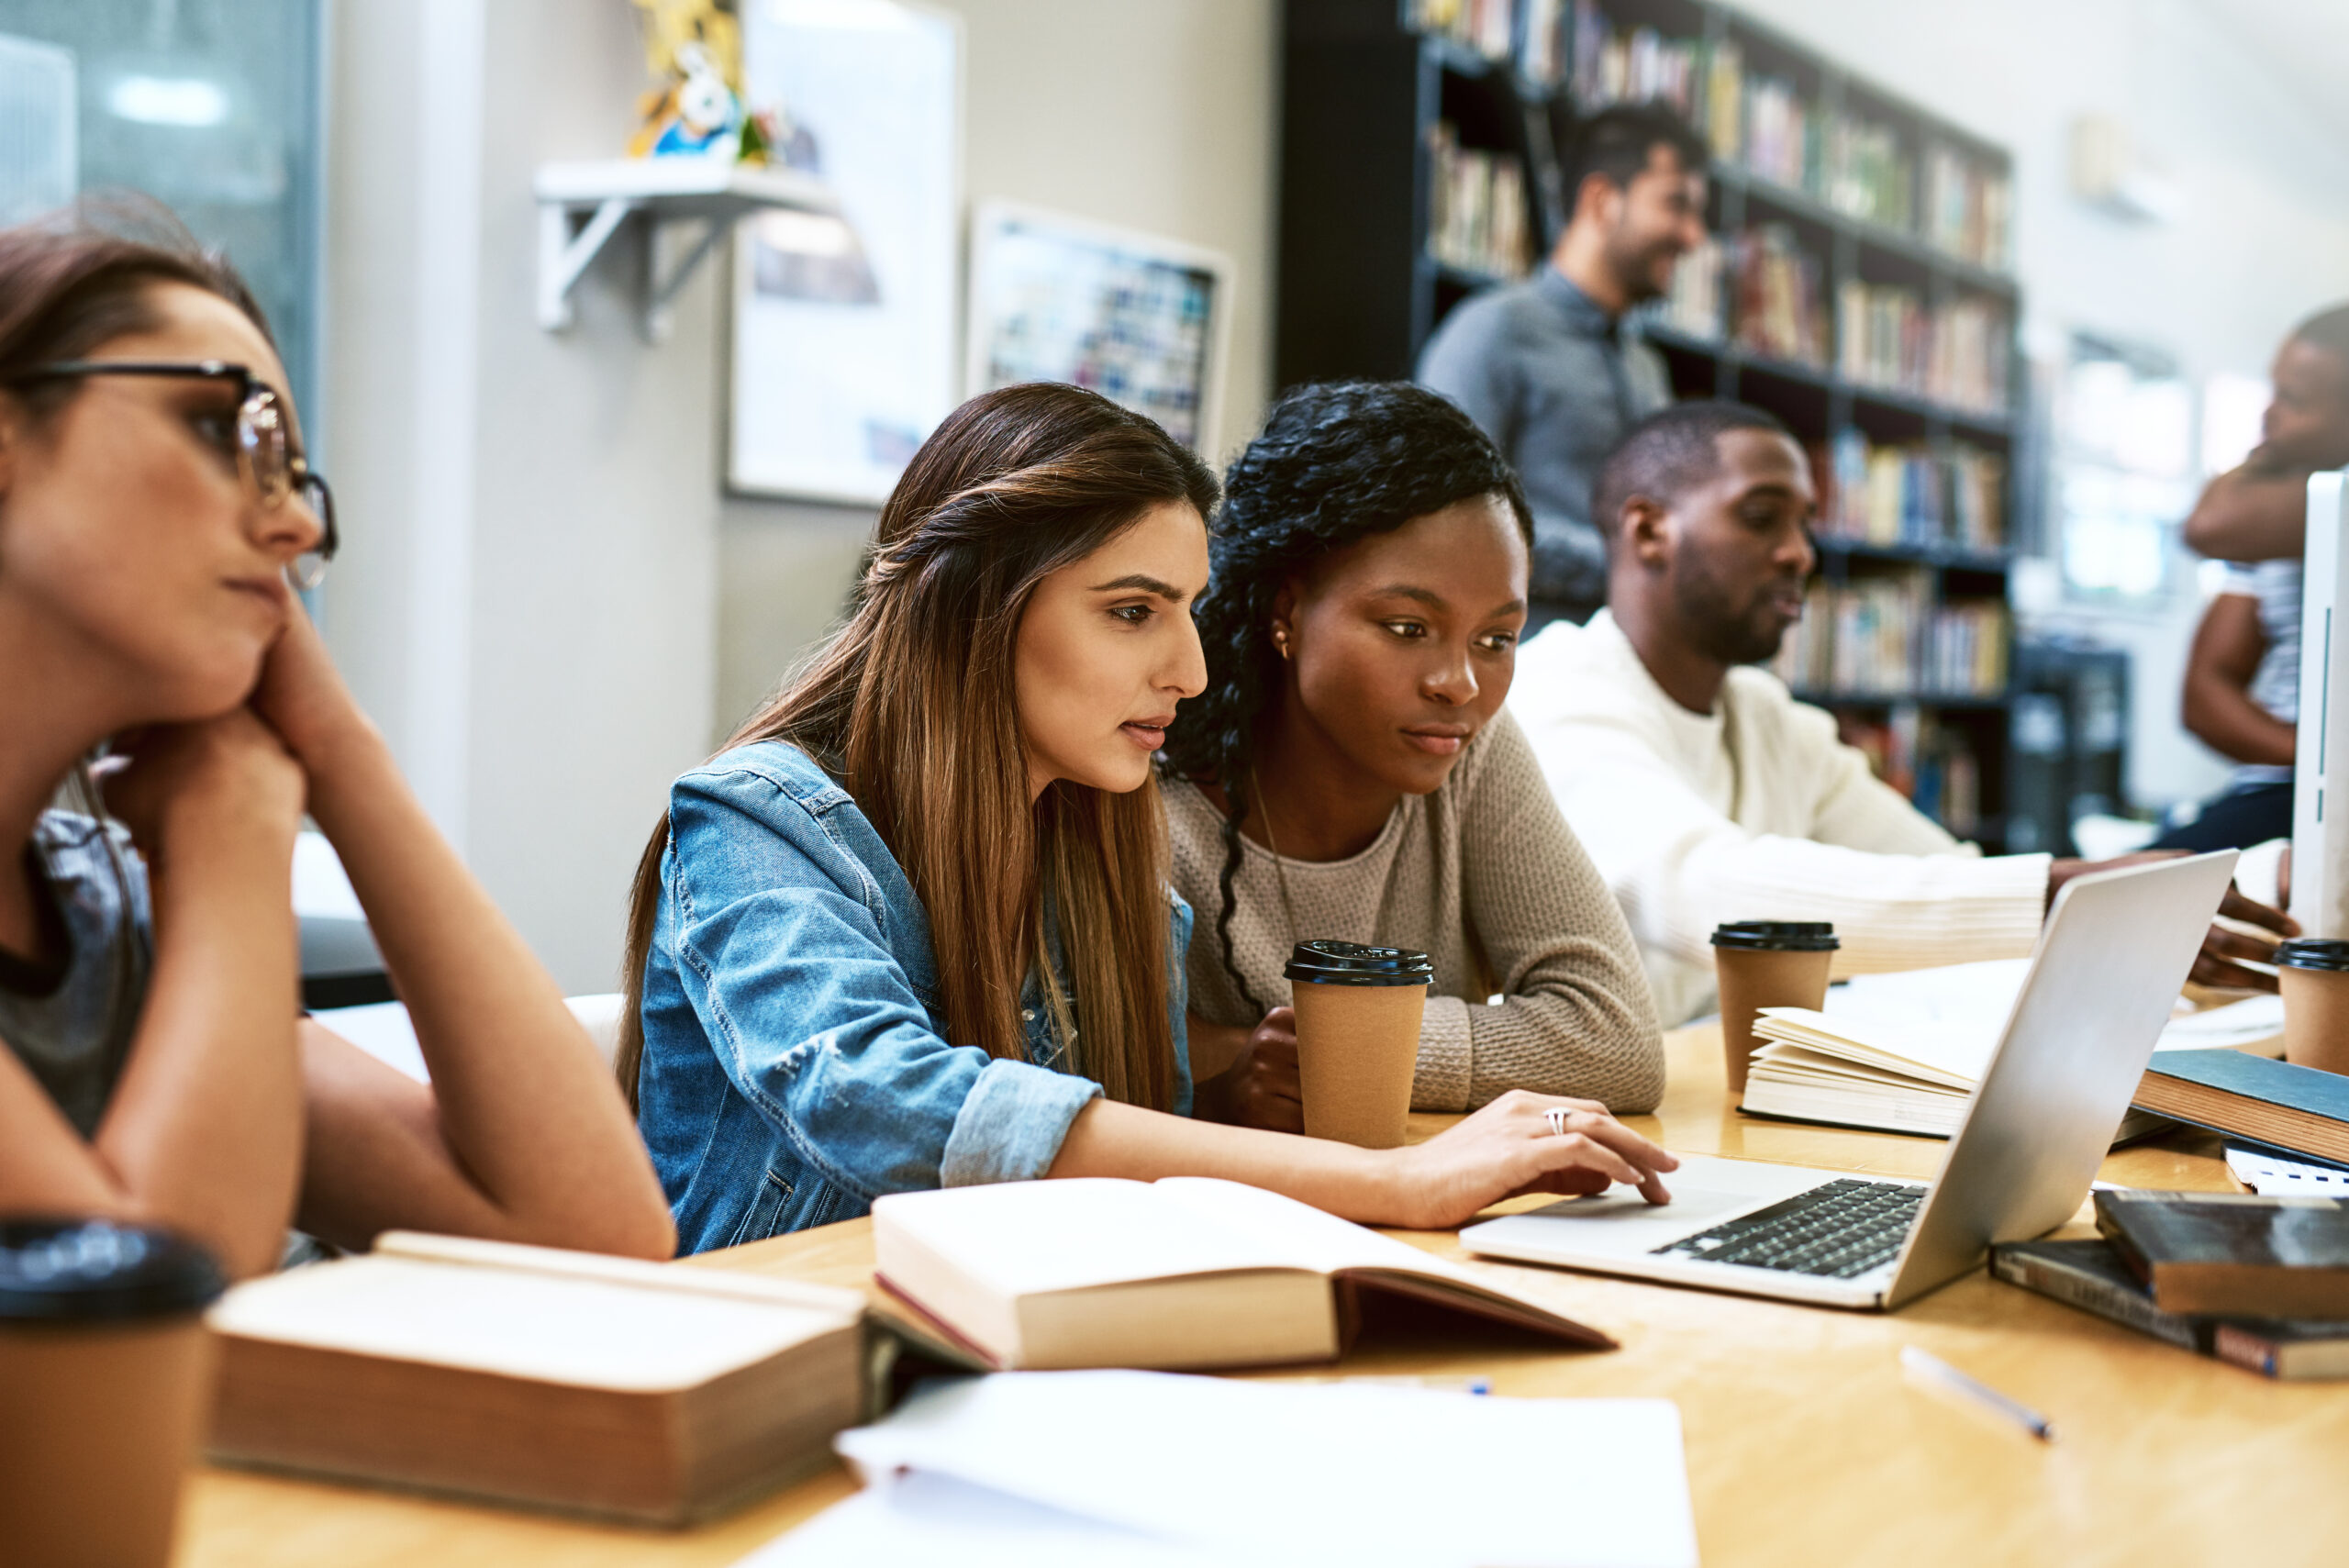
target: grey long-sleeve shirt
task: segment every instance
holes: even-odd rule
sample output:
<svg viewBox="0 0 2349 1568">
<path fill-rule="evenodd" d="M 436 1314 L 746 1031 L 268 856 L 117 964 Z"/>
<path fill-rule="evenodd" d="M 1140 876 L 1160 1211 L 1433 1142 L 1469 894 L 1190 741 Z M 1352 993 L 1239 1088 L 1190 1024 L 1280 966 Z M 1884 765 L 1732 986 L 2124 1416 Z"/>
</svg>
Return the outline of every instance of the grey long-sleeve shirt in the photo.
<svg viewBox="0 0 2349 1568">
<path fill-rule="evenodd" d="M 1631 424 L 1672 400 L 1668 376 L 1660 354 L 1607 313 L 1553 267 L 1545 264 L 1532 279 L 1477 295 L 1451 312 L 1422 350 L 1417 379 L 1459 404 L 1495 441 L 1522 478 L 1537 526 L 1531 586 L 1537 606 L 1582 621 L 1605 600 L 1606 567 L 1603 542 L 1592 518 L 1592 493 L 1604 460 Z"/>
</svg>

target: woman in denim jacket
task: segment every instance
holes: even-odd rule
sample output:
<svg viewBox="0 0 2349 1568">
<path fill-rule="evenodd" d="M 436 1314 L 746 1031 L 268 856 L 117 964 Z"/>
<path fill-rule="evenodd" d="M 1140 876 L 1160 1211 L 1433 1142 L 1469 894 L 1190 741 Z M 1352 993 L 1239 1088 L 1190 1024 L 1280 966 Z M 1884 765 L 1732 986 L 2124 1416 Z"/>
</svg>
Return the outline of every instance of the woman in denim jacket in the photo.
<svg viewBox="0 0 2349 1568">
<path fill-rule="evenodd" d="M 1152 422 L 1075 387 L 1030 384 L 973 398 L 923 444 L 883 511 L 852 617 L 825 653 L 749 720 L 714 760 L 681 778 L 640 866 L 629 916 L 628 1008 L 618 1065 L 689 1252 L 855 1217 L 884 1192 L 1049 1176 L 1208 1174 L 1252 1182 L 1363 1221 L 1444 1227 L 1517 1192 L 1586 1192 L 1623 1180 L 1660 1201 L 1671 1158 L 1586 1102 L 1513 1094 L 1419 1147 L 1380 1151 L 1191 1119 L 1182 966 L 1192 914 L 1171 891 L 1152 762 L 1179 702 L 1207 679 L 1190 606 L 1206 583 L 1213 475 Z"/>
</svg>

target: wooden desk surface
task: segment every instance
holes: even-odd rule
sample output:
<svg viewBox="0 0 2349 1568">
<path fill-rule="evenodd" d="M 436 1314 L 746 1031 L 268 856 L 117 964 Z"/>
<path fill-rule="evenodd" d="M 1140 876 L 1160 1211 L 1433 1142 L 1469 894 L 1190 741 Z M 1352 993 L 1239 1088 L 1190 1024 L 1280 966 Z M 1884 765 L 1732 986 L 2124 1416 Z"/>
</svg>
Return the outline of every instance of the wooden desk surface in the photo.
<svg viewBox="0 0 2349 1568">
<path fill-rule="evenodd" d="M 2195 1356 L 1975 1273 L 1889 1316 L 1823 1310 L 1507 1264 L 1514 1282 L 1623 1341 L 1611 1354 L 1477 1344 L 1365 1343 L 1335 1372 L 1355 1375 L 1487 1376 L 1498 1396 L 1668 1396 L 1680 1405 L 1701 1552 L 1709 1568 L 1738 1564 L 2258 1563 L 2263 1568 L 2349 1562 L 2349 1384 L 2281 1385 Z M 716 1526 L 686 1534 L 657 1534 L 216 1469 L 193 1482 L 179 1558 L 182 1568 L 265 1568 L 272 1564 L 726 1564 L 854 1488 L 838 1468 Z M 1671 1088 L 1658 1114 L 1631 1124 L 1676 1151 L 1920 1177 L 1933 1174 L 1946 1145 L 1937 1140 L 1747 1121 L 1727 1109 L 1716 1030 L 1703 1026 L 1667 1037 Z M 870 1223 L 860 1220 L 706 1256 L 690 1262 L 863 1286 L 870 1282 Z M 1904 1380 L 1896 1358 L 1914 1342 L 2050 1416 L 2059 1439 L 2049 1446 Z M 2139 1186 L 2220 1190 L 2227 1185 L 2215 1138 L 2185 1133 L 2109 1157 L 2103 1178 Z M 1397 1233 L 1433 1252 L 1464 1257 L 1450 1233 Z M 1437 1131 L 1448 1118 L 1414 1118 L 1415 1137 Z M 1311 1380 L 1329 1372 L 1249 1374 Z"/>
</svg>

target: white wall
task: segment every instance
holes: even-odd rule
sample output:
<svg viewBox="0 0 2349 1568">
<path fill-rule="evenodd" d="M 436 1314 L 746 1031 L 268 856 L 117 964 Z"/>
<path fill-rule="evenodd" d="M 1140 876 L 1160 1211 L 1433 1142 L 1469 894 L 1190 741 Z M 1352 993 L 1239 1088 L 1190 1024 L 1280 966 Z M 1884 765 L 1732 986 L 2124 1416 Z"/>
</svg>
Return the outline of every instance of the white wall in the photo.
<svg viewBox="0 0 2349 1568">
<path fill-rule="evenodd" d="M 672 345 L 646 346 L 626 310 L 626 257 L 600 265 L 583 288 L 576 326 L 554 336 L 534 323 L 536 211 L 529 181 L 540 161 L 609 156 L 627 138 L 643 72 L 633 9 L 617 0 L 346 0 L 336 10 L 328 342 L 332 454 L 351 546 L 328 585 L 325 612 L 330 641 L 433 811 L 567 990 L 606 990 L 615 983 L 626 882 L 674 776 L 706 751 L 715 659 L 715 295 L 706 275 L 683 295 Z"/>
<path fill-rule="evenodd" d="M 707 266 L 682 295 L 672 339 L 649 348 L 627 316 L 627 258 L 602 261 L 582 286 L 577 325 L 558 336 L 535 326 L 533 169 L 540 161 L 612 156 L 626 141 L 643 77 L 635 9 L 624 0 L 339 0 L 333 9 L 327 450 L 350 541 L 324 597 L 327 629 L 339 659 L 445 828 L 567 990 L 604 989 L 615 982 L 626 882 L 674 775 L 696 761 L 835 617 L 872 519 L 864 511 L 720 497 L 722 265 Z M 1262 410 L 1268 377 L 1277 0 L 959 0 L 966 23 L 967 196 L 1016 199 L 1215 247 L 1239 264 L 1232 357 L 1219 451 L 1242 439 Z"/>
<path fill-rule="evenodd" d="M 1278 0 L 935 0 L 964 18 L 968 201 L 1017 200 L 1205 246 L 1231 255 L 1238 268 L 1230 371 L 1212 457 L 1219 464 L 1253 431 L 1269 392 L 1279 31 Z M 719 546 L 722 601 L 715 719 L 722 735 L 820 638 L 840 609 L 874 518 L 871 511 L 734 497 L 725 501 Z"/>
<path fill-rule="evenodd" d="M 1739 0 L 1741 6 L 1863 73 L 2010 150 L 2016 159 L 2018 264 L 2025 293 L 2026 336 L 2035 351 L 2059 348 L 2068 331 L 2080 328 L 2167 349 L 2193 381 L 2223 370 L 2263 375 L 2278 339 L 2300 316 L 2349 295 L 2349 134 L 2327 109 L 2298 98 L 2275 70 L 2226 28 L 2223 0 L 1975 0 L 1889 4 L 1885 0 Z M 2223 778 L 2226 765 L 2180 729 L 2176 711 L 2187 642 L 2200 607 L 2185 556 L 2174 565 L 2175 602 L 2160 614 L 2058 617 L 2132 651 L 2131 790 L 2140 804 L 2156 806 L 2205 794 Z M 2067 195 L 2069 125 L 2091 111 L 2121 117 L 2170 169 L 2187 198 L 2183 218 L 2165 227 L 2130 226 L 2088 210 Z"/>
</svg>

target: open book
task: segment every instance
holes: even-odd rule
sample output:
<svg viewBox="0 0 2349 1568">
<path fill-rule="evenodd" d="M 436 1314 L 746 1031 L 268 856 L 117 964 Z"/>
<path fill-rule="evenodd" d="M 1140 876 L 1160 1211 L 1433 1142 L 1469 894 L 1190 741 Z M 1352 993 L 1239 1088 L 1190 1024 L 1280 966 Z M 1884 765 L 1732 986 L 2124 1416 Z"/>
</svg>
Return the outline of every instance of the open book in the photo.
<svg viewBox="0 0 2349 1568">
<path fill-rule="evenodd" d="M 1027 1182 L 886 1195 L 873 1205 L 878 1282 L 990 1367 L 1179 1369 L 1324 1362 L 1340 1356 L 1358 1322 L 1357 1294 L 1372 1290 L 1416 1298 L 1586 1347 L 1612 1348 L 1615 1341 L 1480 1273 L 1267 1191 L 1225 1181 L 1186 1177 L 1146 1183 L 1104 1178 Z"/>
<path fill-rule="evenodd" d="M 862 1295 L 807 1284 L 526 1246 L 392 1232 L 370 1254 L 296 1269 L 237 1286 L 209 1314 L 224 1351 L 211 1450 L 217 1459 L 662 1524 L 704 1518 L 829 1462 L 831 1434 L 860 1418 L 863 1397 Z"/>
<path fill-rule="evenodd" d="M 1854 980 L 1847 996 L 1831 993 L 1827 1009 L 1765 1008 L 1754 1031 L 1765 1042 L 1754 1054 L 1742 1108 L 1751 1114 L 1943 1138 L 1954 1135 L 2006 1022 L 2028 961 L 2005 961 Z M 2262 997 L 2173 1019 L 2161 1039 L 2162 1049 L 2240 1049 L 2270 1055 L 2280 1054 L 2280 1010 L 2274 997 Z M 2144 1135 L 2165 1126 L 2164 1118 L 2132 1108 L 2115 1132 L 2116 1143 Z"/>
</svg>

